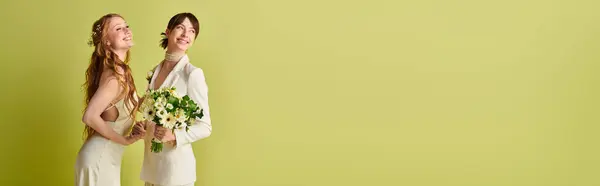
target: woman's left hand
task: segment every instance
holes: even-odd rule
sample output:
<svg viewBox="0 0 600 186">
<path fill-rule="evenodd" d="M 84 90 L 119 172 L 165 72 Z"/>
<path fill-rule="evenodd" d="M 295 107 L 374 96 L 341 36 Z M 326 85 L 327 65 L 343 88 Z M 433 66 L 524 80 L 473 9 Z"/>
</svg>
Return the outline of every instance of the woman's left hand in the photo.
<svg viewBox="0 0 600 186">
<path fill-rule="evenodd" d="M 154 132 L 154 137 L 159 140 L 163 142 L 167 142 L 176 140 L 175 136 L 172 132 L 172 131 L 166 128 L 160 126 L 156 126 Z"/>
</svg>

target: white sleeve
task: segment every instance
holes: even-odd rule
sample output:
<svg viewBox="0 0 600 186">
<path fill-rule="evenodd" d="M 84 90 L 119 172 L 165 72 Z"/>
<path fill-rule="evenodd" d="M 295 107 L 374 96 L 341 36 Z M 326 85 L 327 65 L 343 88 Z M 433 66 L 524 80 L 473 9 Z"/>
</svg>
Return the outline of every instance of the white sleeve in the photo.
<svg viewBox="0 0 600 186">
<path fill-rule="evenodd" d="M 175 130 L 176 143 L 178 147 L 187 144 L 194 142 L 201 139 L 209 137 L 211 135 L 212 129 L 208 99 L 208 89 L 202 69 L 198 68 L 192 71 L 189 76 L 187 88 L 187 93 L 190 98 L 199 105 L 202 110 L 203 108 L 203 117 L 200 119 L 196 119 L 195 123 L 192 123 L 187 132 L 186 132 L 185 128 Z"/>
</svg>

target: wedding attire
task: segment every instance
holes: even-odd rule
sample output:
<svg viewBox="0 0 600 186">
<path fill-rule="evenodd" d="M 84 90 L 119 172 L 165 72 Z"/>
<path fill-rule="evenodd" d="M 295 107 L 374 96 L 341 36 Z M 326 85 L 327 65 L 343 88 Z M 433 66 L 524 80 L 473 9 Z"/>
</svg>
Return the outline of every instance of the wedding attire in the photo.
<svg viewBox="0 0 600 186">
<path fill-rule="evenodd" d="M 85 141 L 78 154 L 75 167 L 75 186 L 120 186 L 120 181 L 121 162 L 125 146 L 112 141 L 104 137 L 100 133 L 96 133 Z M 133 121 L 129 114 L 124 103 L 124 99 L 122 99 L 116 103 L 110 105 L 113 105 L 105 110 L 115 107 L 118 111 L 118 117 L 114 122 L 106 121 L 106 123 L 110 125 L 114 131 L 121 135 L 125 134 L 129 130 L 133 123 Z"/>
<path fill-rule="evenodd" d="M 145 138 L 145 147 L 143 165 L 140 177 L 148 185 L 161 185 L 166 186 L 193 185 L 196 180 L 196 161 L 191 143 L 210 136 L 212 131 L 208 100 L 208 89 L 202 69 L 194 66 L 190 63 L 187 55 L 184 55 L 178 62 L 166 78 L 159 88 L 170 87 L 175 87 L 178 95 L 183 96 L 187 95 L 203 109 L 204 116 L 200 119 L 196 119 L 187 132 L 185 129 L 175 129 L 174 134 L 176 139 L 174 143 L 163 143 L 163 148 L 161 152 L 156 153 L 151 151 L 151 147 L 155 125 L 147 126 L 147 132 Z M 153 71 L 154 71 L 148 86 L 152 90 L 155 86 L 155 81 L 161 69 L 160 63 Z"/>
</svg>

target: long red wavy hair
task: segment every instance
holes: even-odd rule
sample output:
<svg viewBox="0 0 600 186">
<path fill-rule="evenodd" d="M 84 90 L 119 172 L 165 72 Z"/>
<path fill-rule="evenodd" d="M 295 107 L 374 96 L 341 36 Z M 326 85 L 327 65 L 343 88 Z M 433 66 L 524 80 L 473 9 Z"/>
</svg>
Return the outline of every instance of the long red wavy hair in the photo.
<svg viewBox="0 0 600 186">
<path fill-rule="evenodd" d="M 101 77 L 105 68 L 113 71 L 123 91 L 121 94 L 125 94 L 124 98 L 124 103 L 130 103 L 125 105 L 130 112 L 129 115 L 135 122 L 135 115 L 139 105 L 139 101 L 130 67 L 128 66 L 130 59 L 130 53 L 128 50 L 124 61 L 121 61 L 117 55 L 106 45 L 107 41 L 107 33 L 110 20 L 114 17 L 123 17 L 118 14 L 111 13 L 103 16 L 95 22 L 92 27 L 92 35 L 88 44 L 94 47 L 95 49 L 91 56 L 90 63 L 85 74 L 86 80 L 83 86 L 85 90 L 85 105 L 86 107 L 98 88 L 100 83 Z M 94 129 L 86 125 L 83 134 L 83 139 L 87 140 L 97 132 Z M 123 71 L 116 70 L 120 68 Z"/>
</svg>

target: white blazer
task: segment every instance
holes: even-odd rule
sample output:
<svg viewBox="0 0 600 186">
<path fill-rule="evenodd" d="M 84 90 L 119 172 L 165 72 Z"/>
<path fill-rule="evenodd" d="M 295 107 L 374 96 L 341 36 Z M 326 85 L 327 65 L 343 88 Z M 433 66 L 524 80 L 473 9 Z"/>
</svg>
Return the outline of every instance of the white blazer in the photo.
<svg viewBox="0 0 600 186">
<path fill-rule="evenodd" d="M 156 153 L 150 151 L 151 141 L 154 131 L 154 126 L 149 126 L 147 130 L 147 134 L 145 138 L 144 158 L 143 165 L 140 177 L 143 181 L 154 184 L 165 185 L 182 185 L 196 182 L 196 162 L 191 143 L 198 140 L 209 137 L 212 131 L 208 100 L 208 89 L 202 69 L 194 66 L 190 63 L 187 55 L 184 55 L 169 74 L 160 88 L 176 86 L 176 92 L 181 96 L 187 95 L 198 104 L 203 110 L 204 115 L 202 119 L 198 119 L 191 126 L 188 132 L 183 129 L 176 129 L 174 133 L 176 137 L 176 147 L 168 143 L 164 143 L 162 152 Z M 160 65 L 154 68 L 154 73 L 148 87 L 153 88 L 155 80 L 161 69 Z"/>
</svg>

